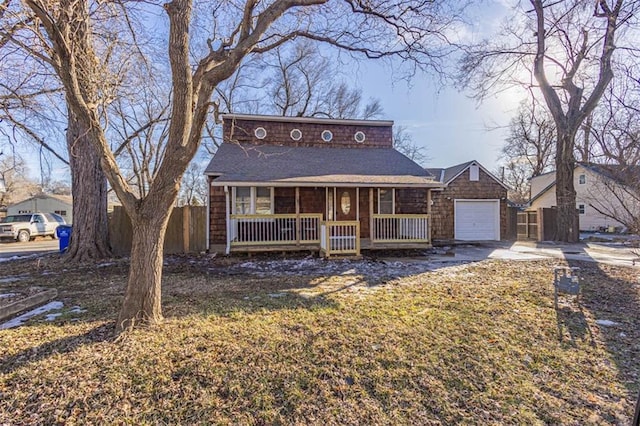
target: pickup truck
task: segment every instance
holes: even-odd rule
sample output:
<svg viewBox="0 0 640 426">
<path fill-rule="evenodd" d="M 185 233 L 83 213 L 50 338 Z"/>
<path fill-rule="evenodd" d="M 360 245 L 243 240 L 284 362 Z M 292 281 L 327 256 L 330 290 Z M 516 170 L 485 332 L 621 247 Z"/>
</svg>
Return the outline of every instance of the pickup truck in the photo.
<svg viewBox="0 0 640 426">
<path fill-rule="evenodd" d="M 59 225 L 65 224 L 65 220 L 59 215 L 52 213 L 28 213 L 8 216 L 0 221 L 0 239 L 12 239 L 21 242 L 27 242 L 38 236 L 50 236 L 54 239 L 57 238 L 56 230 Z"/>
</svg>

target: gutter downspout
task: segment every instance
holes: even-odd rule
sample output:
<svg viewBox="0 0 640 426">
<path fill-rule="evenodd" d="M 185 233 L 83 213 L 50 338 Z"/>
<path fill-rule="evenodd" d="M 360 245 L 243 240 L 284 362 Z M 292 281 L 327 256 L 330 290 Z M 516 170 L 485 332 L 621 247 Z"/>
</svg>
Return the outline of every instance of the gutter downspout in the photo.
<svg viewBox="0 0 640 426">
<path fill-rule="evenodd" d="M 226 245 L 225 254 L 229 256 L 230 250 L 231 239 L 230 218 L 230 199 L 229 188 L 225 184 L 224 188 L 225 194 L 225 199 L 226 221 L 225 219 L 226 225 Z"/>
<path fill-rule="evenodd" d="M 208 186 L 208 193 L 206 199 L 206 233 L 205 237 L 206 239 L 205 244 L 206 252 L 209 253 L 210 249 L 210 216 L 211 212 L 210 210 L 211 184 L 212 182 L 209 176 L 207 176 Z"/>
</svg>

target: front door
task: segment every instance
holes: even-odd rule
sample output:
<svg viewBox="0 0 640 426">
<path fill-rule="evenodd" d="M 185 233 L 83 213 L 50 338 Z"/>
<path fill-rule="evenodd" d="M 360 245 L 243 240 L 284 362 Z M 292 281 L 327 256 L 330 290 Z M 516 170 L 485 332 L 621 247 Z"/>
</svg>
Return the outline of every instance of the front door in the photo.
<svg viewBox="0 0 640 426">
<path fill-rule="evenodd" d="M 355 188 L 336 188 L 336 201 L 335 205 L 336 213 L 336 221 L 355 221 L 357 217 L 357 205 L 356 192 Z"/>
</svg>

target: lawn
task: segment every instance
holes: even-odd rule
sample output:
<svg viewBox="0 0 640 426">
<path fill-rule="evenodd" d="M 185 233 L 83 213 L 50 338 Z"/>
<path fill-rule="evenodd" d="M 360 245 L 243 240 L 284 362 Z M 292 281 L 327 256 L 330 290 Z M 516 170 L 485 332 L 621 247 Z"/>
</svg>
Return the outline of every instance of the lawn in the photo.
<svg viewBox="0 0 640 426">
<path fill-rule="evenodd" d="M 114 341 L 112 331 L 126 280 L 126 260 L 70 269 L 54 256 L 40 261 L 29 260 L 4 263 L 0 268 L 0 279 L 20 276 L 20 280 L 3 286 L 40 286 L 57 288 L 65 307 L 80 306 L 83 310 L 65 311 L 53 321 L 32 320 L 22 327 L 0 331 L 0 424 L 527 424 L 630 424 L 640 378 L 640 270 L 583 263 L 584 289 L 580 305 L 571 297 L 562 298 L 558 311 L 553 307 L 553 262 L 485 261 L 467 264 L 406 264 L 368 259 L 358 262 L 297 259 L 284 261 L 211 258 L 169 258 L 165 267 L 162 299 L 166 322 L 157 328 L 132 330 Z M 597 320 L 614 321 L 615 325 L 598 325 Z"/>
</svg>

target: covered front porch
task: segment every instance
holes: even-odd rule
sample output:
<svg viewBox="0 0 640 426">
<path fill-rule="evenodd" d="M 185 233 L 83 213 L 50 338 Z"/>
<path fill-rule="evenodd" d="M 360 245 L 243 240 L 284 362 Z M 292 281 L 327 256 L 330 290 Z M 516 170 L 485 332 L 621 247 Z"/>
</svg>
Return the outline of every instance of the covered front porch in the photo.
<svg viewBox="0 0 640 426">
<path fill-rule="evenodd" d="M 418 249 L 431 247 L 430 216 L 430 188 L 341 186 L 321 187 L 227 187 L 225 188 L 226 224 L 226 252 L 293 251 L 305 250 L 319 251 L 322 256 L 347 255 L 359 256 L 362 249 Z"/>
</svg>

